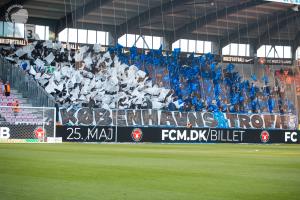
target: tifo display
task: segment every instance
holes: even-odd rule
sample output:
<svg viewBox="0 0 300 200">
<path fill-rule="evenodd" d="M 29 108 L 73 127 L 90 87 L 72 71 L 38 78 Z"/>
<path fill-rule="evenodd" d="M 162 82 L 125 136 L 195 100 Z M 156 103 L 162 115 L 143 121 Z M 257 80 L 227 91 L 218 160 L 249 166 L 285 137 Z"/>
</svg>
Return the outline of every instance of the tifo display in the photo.
<svg viewBox="0 0 300 200">
<path fill-rule="evenodd" d="M 291 115 L 271 114 L 260 114 L 234 113 L 190 112 L 168 111 L 162 111 L 150 109 L 146 110 L 116 110 L 81 108 L 76 110 L 72 109 L 63 109 L 60 110 L 58 119 L 62 125 L 74 125 L 97 126 L 156 126 L 186 127 L 189 122 L 192 127 L 208 127 L 231 128 L 250 128 L 289 129 L 297 129 L 297 116 L 290 114 Z"/>
<path fill-rule="evenodd" d="M 268 76 L 262 76 L 262 85 L 256 75 L 252 73 L 251 80 L 244 80 L 240 74 L 234 71 L 234 65 L 230 64 L 226 66 L 219 65 L 214 59 L 214 55 L 208 54 L 198 57 L 192 55 L 187 58 L 180 58 L 180 49 L 175 49 L 172 55 L 163 55 L 162 49 L 152 50 L 147 53 L 139 53 L 136 47 L 132 47 L 128 54 L 123 53 L 122 46 L 118 45 L 114 48 L 110 48 L 104 53 L 100 52 L 100 45 L 94 45 L 93 49 L 85 45 L 75 52 L 65 49 L 61 43 L 47 42 L 35 42 L 22 48 L 9 48 L 2 50 L 2 55 L 22 69 L 32 78 L 36 80 L 49 94 L 53 95 L 61 107 L 95 107 L 107 109 L 151 109 L 189 111 L 244 113 L 295 113 L 295 107 L 290 99 L 286 98 L 284 86 L 279 79 L 273 80 L 274 84 L 270 84 Z"/>
<path fill-rule="evenodd" d="M 251 80 L 244 80 L 240 74 L 234 70 L 234 64 L 218 64 L 211 53 L 196 57 L 193 54 L 186 58 L 180 57 L 180 49 L 175 49 L 172 55 L 164 54 L 161 49 L 142 53 L 135 47 L 131 48 L 129 53 L 123 53 L 123 47 L 119 45 L 102 53 L 100 45 L 84 46 L 75 51 L 58 43 L 36 41 L 26 46 L 18 48 L 13 46 L 2 49 L 2 55 L 18 69 L 24 72 L 24 76 L 40 85 L 49 95 L 53 96 L 56 102 L 56 120 L 62 126 L 57 128 L 57 135 L 54 134 L 53 123 L 55 119 L 52 114 L 48 112 L 48 119 L 43 117 L 41 124 L 49 123 L 45 128 L 33 123 L 16 125 L 11 126 L 12 130 L 9 138 L 1 138 L 10 140 L 27 139 L 34 139 L 38 142 L 44 142 L 60 136 L 64 141 L 99 142 L 134 142 L 138 141 L 147 142 L 201 142 L 261 143 L 260 133 L 266 130 L 270 137 L 269 142 L 278 143 L 298 142 L 298 136 L 293 135 L 293 141 L 285 140 L 285 133 L 297 129 L 297 114 L 292 101 L 288 99 L 285 93 L 285 83 L 281 76 L 274 76 L 272 85 L 265 74 L 260 82 L 255 74 L 251 74 Z M 70 127 L 85 126 L 83 137 L 77 132 L 67 135 L 69 130 L 74 130 Z M 190 128 L 185 130 L 191 134 L 174 136 L 175 132 L 168 134 L 174 128 L 181 130 L 186 127 Z M 133 129 L 153 135 L 140 138 L 140 134 L 129 137 Z M 21 125 L 31 128 L 30 135 L 17 133 Z M 89 130 L 102 129 L 101 134 Z M 36 134 L 34 129 L 41 130 L 43 134 Z M 205 128 L 214 128 L 215 132 Z M 204 136 L 204 131 L 210 135 Z"/>
</svg>

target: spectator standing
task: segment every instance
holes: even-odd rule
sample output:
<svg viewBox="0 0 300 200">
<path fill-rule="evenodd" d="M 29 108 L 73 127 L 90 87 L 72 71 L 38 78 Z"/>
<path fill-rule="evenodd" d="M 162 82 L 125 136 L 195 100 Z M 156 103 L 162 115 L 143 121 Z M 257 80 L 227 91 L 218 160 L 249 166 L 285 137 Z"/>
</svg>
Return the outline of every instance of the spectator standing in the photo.
<svg viewBox="0 0 300 200">
<path fill-rule="evenodd" d="M 15 100 L 12 105 L 13 107 L 13 111 L 15 116 L 17 116 L 20 111 L 20 107 L 19 102 L 18 100 Z"/>
<path fill-rule="evenodd" d="M 10 86 L 9 82 L 7 81 L 5 85 L 4 84 L 5 95 L 6 97 L 10 96 L 11 89 Z"/>
<path fill-rule="evenodd" d="M 192 129 L 192 123 L 190 122 L 188 122 L 186 127 L 190 129 L 191 127 Z"/>
<path fill-rule="evenodd" d="M 90 97 L 90 99 L 88 105 L 89 109 L 91 109 L 95 107 L 95 103 L 94 99 Z"/>
</svg>

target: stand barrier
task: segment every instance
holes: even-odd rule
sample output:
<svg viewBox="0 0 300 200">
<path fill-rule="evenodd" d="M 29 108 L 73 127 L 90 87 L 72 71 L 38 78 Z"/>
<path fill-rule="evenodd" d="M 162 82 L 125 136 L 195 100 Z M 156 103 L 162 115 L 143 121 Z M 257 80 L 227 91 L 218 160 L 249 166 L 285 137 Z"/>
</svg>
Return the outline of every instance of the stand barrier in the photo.
<svg viewBox="0 0 300 200">
<path fill-rule="evenodd" d="M 57 126 L 57 136 L 62 138 L 63 142 L 114 142 L 116 141 L 121 143 L 124 142 L 126 143 L 131 142 L 136 143 L 140 142 L 159 143 L 259 143 L 264 144 L 277 143 L 300 144 L 300 131 L 294 130 L 283 130 L 249 129 L 230 129 L 208 128 L 173 128 L 165 127 L 167 128 L 159 127 L 118 127 L 118 134 L 116 131 L 116 127 L 108 126 L 99 126 L 95 127 L 81 126 Z"/>
</svg>

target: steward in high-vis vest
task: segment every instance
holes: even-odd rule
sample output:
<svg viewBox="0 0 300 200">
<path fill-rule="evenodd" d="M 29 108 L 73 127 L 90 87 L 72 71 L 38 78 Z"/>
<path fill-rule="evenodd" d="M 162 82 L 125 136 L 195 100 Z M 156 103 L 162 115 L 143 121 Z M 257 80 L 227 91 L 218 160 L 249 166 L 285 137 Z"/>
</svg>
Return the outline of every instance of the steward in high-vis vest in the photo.
<svg viewBox="0 0 300 200">
<path fill-rule="evenodd" d="M 10 96 L 10 91 L 11 91 L 9 82 L 7 81 L 5 85 L 4 86 L 5 92 L 5 96 Z"/>
</svg>

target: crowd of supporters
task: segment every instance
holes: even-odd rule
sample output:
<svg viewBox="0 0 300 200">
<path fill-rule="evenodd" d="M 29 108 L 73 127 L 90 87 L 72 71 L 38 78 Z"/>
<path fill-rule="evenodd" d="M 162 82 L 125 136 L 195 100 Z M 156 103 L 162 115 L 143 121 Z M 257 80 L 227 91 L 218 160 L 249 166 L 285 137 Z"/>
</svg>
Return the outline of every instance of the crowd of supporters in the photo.
<svg viewBox="0 0 300 200">
<path fill-rule="evenodd" d="M 151 50 L 146 53 L 133 47 L 126 54 L 120 45 L 110 48 L 105 52 L 101 52 L 101 46 L 97 44 L 93 46 L 84 46 L 77 50 L 71 50 L 67 45 L 66 49 L 61 43 L 44 42 L 38 41 L 22 48 L 6 47 L 1 49 L 2 56 L 24 70 L 42 86 L 49 94 L 53 95 L 60 106 L 76 106 L 129 109 L 162 109 L 186 111 L 210 111 L 253 113 L 291 113 L 296 111 L 292 101 L 286 98 L 284 85 L 276 78 L 271 85 L 268 76 L 263 76 L 261 81 L 253 73 L 250 80 L 244 80 L 242 75 L 235 71 L 235 66 L 231 64 L 222 65 L 216 62 L 212 53 L 197 57 L 192 54 L 188 57 L 181 57 L 180 49 L 175 49 L 171 54 L 163 53 L 161 49 Z"/>
</svg>

